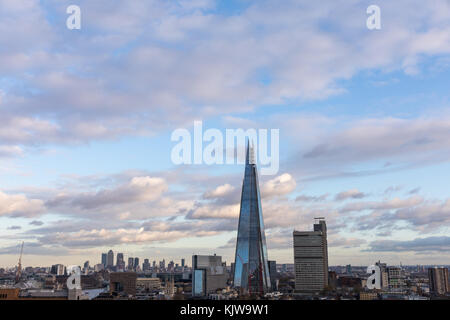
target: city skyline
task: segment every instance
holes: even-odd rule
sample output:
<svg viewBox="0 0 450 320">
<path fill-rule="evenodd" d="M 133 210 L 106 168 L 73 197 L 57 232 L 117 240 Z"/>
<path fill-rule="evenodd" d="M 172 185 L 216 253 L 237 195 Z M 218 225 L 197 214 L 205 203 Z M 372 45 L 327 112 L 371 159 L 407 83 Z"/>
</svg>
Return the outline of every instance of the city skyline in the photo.
<svg viewBox="0 0 450 320">
<path fill-rule="evenodd" d="M 82 264 L 85 260 L 96 261 L 110 249 L 130 257 L 173 260 L 217 253 L 230 264 L 234 259 L 244 165 L 199 164 L 177 165 L 172 160 L 172 133 L 181 128 L 193 133 L 196 121 L 201 121 L 205 130 L 256 129 L 279 130 L 279 172 L 273 176 L 260 176 L 261 201 L 269 260 L 293 264 L 292 230 L 308 230 L 314 217 L 324 217 L 327 221 L 329 265 L 369 265 L 380 260 L 392 265 L 442 265 L 450 263 L 450 194 L 447 187 L 450 176 L 450 20 L 450 4 L 445 0 L 432 1 L 402 0 L 381 3 L 381 30 L 367 29 L 367 8 L 373 1 L 323 0 L 319 6 L 311 2 L 256 0 L 153 1 L 142 3 L 126 1 L 79 1 L 83 23 L 78 31 L 66 28 L 68 1 L 0 0 L 0 96 L 0 267 L 17 266 L 21 242 L 25 241 L 22 266 Z"/>
</svg>

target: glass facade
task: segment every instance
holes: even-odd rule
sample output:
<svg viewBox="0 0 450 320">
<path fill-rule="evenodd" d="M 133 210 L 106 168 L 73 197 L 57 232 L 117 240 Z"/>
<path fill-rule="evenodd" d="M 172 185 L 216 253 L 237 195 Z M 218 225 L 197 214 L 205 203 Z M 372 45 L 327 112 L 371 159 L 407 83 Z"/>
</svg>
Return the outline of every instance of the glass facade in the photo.
<svg viewBox="0 0 450 320">
<path fill-rule="evenodd" d="M 238 232 L 236 248 L 233 283 L 234 287 L 239 288 L 249 294 L 263 294 L 269 291 L 271 286 L 268 264 L 267 250 L 261 204 L 258 179 L 257 167 L 253 160 L 253 150 L 248 145 L 247 149 L 245 173 L 242 190 Z"/>
<path fill-rule="evenodd" d="M 204 296 L 205 294 L 204 285 L 205 279 L 204 275 L 205 271 L 203 270 L 194 270 L 193 277 L 193 282 L 192 280 L 193 286 L 193 295 L 196 296 Z"/>
</svg>

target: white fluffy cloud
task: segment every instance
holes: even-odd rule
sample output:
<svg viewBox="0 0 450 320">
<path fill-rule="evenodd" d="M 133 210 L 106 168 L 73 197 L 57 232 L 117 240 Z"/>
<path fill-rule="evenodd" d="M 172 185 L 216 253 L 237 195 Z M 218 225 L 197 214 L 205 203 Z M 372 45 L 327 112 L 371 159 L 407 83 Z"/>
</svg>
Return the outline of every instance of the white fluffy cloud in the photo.
<svg viewBox="0 0 450 320">
<path fill-rule="evenodd" d="M 270 180 L 264 183 L 261 188 L 262 198 L 270 198 L 276 196 L 280 196 L 289 194 L 294 191 L 297 185 L 295 180 L 289 173 L 285 173 Z"/>
<path fill-rule="evenodd" d="M 0 216 L 26 217 L 33 217 L 41 214 L 45 212 L 45 207 L 43 201 L 38 199 L 28 199 L 25 195 L 21 194 L 17 194 L 9 195 L 4 193 L 0 191 Z"/>
</svg>

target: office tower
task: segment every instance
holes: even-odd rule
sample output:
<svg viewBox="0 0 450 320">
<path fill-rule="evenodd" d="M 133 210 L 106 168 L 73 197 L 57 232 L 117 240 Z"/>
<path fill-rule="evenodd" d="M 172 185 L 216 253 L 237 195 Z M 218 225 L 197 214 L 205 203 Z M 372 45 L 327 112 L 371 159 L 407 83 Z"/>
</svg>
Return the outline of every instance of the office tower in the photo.
<svg viewBox="0 0 450 320">
<path fill-rule="evenodd" d="M 185 260 L 183 257 L 181 260 L 181 266 L 184 267 L 185 265 Z"/>
<path fill-rule="evenodd" d="M 125 269 L 125 263 L 123 253 L 118 253 L 117 256 L 116 264 L 118 272 L 119 271 L 124 271 Z"/>
<path fill-rule="evenodd" d="M 156 262 L 155 259 L 152 263 L 152 266 L 154 270 L 156 267 Z"/>
<path fill-rule="evenodd" d="M 107 265 L 107 253 L 102 253 L 101 258 L 101 265 L 102 263 L 105 268 Z"/>
<path fill-rule="evenodd" d="M 276 291 L 278 286 L 277 285 L 277 277 L 278 279 L 277 272 L 276 261 L 268 261 L 269 271 L 271 283 L 271 287 L 272 291 Z"/>
<path fill-rule="evenodd" d="M 114 265 L 114 254 L 112 250 L 109 250 L 107 256 L 107 268 L 112 268 Z"/>
<path fill-rule="evenodd" d="M 165 269 L 165 261 L 163 258 L 163 260 L 159 262 L 159 266 L 161 270 Z"/>
<path fill-rule="evenodd" d="M 83 266 L 83 271 L 85 275 L 88 275 L 89 271 L 89 261 L 86 261 Z"/>
<path fill-rule="evenodd" d="M 327 233 L 326 224 L 323 218 L 317 218 L 318 222 L 314 224 L 314 231 L 293 231 L 294 245 L 295 281 L 295 293 L 318 293 L 323 290 L 328 286 L 328 261 L 327 238 Z"/>
<path fill-rule="evenodd" d="M 139 259 L 140 258 L 136 257 L 134 259 L 134 268 L 137 272 L 138 270 L 139 268 L 140 270 L 139 263 Z"/>
<path fill-rule="evenodd" d="M 449 283 L 449 273 L 447 268 L 440 268 L 434 267 L 436 268 L 429 268 L 428 271 L 429 280 L 430 292 L 431 293 L 435 295 L 444 295 L 449 292 L 450 292 Z"/>
<path fill-rule="evenodd" d="M 137 274 L 134 272 L 120 272 L 118 273 L 114 272 L 110 274 L 110 294 L 115 295 L 122 293 L 133 296 L 137 295 L 136 294 L 136 290 Z"/>
<path fill-rule="evenodd" d="M 132 270 L 134 270 L 134 259 L 133 257 L 129 257 L 128 260 L 128 265 L 127 269 L 131 271 Z"/>
<path fill-rule="evenodd" d="M 253 147 L 249 143 L 247 147 L 245 170 L 241 198 L 240 212 L 235 257 L 235 264 L 233 282 L 233 286 L 240 289 L 244 293 L 261 295 L 269 291 L 271 286 L 268 265 L 268 259 L 260 195 L 259 188 L 257 168 L 254 159 Z"/>
<path fill-rule="evenodd" d="M 142 269 L 145 273 L 145 271 L 149 271 L 151 267 L 149 260 L 150 259 L 144 259 L 143 267 Z"/>
<path fill-rule="evenodd" d="M 223 266 L 221 256 L 208 256 L 194 255 L 192 258 L 192 296 L 200 297 L 204 297 L 211 293 L 215 293 L 216 290 L 225 288 L 227 284 L 227 278 L 225 270 Z"/>
</svg>

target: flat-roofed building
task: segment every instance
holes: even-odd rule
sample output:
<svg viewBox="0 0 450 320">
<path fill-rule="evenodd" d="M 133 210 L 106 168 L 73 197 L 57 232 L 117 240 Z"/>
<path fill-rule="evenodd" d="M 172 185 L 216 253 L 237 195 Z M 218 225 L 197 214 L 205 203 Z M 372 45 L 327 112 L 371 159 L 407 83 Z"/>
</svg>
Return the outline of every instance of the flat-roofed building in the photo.
<svg viewBox="0 0 450 320">
<path fill-rule="evenodd" d="M 328 285 L 328 261 L 327 238 L 327 233 L 325 220 L 322 218 L 318 218 L 318 222 L 314 224 L 314 231 L 293 231 L 294 245 L 295 284 L 295 293 L 318 293 L 324 290 Z"/>
<path fill-rule="evenodd" d="M 450 292 L 449 283 L 448 269 L 446 268 L 440 268 L 434 267 L 436 268 L 429 268 L 428 271 L 429 281 L 430 293 L 437 295 L 444 295 L 449 292 Z"/>
<path fill-rule="evenodd" d="M 221 256 L 208 256 L 194 255 L 192 259 L 192 296 L 202 297 L 215 292 L 219 289 L 224 289 L 227 285 L 227 280 L 226 269 L 223 265 Z"/>
<path fill-rule="evenodd" d="M 135 272 L 114 272 L 110 274 L 110 291 L 111 295 L 117 295 L 124 294 L 134 296 L 136 295 L 136 291 L 137 275 Z"/>
<path fill-rule="evenodd" d="M 147 291 L 151 291 L 160 290 L 161 288 L 161 280 L 158 278 L 137 278 L 137 280 L 136 285 L 138 289 Z"/>
</svg>

